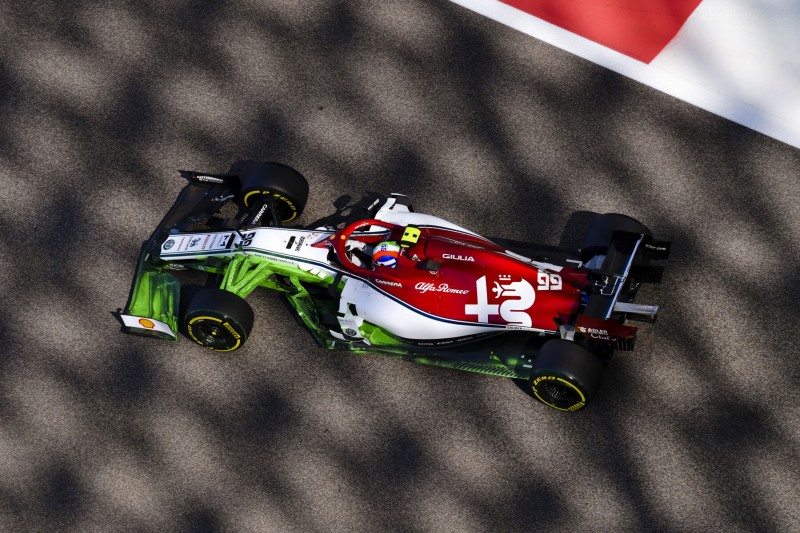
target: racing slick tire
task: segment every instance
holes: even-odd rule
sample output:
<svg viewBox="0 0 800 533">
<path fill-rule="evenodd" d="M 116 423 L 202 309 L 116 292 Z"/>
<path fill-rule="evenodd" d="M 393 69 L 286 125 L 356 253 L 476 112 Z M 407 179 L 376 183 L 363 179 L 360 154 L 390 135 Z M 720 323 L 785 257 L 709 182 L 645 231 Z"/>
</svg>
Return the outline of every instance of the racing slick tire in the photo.
<svg viewBox="0 0 800 533">
<path fill-rule="evenodd" d="M 259 199 L 272 199 L 278 215 L 282 222 L 288 222 L 300 216 L 307 202 L 309 191 L 309 184 L 302 174 L 290 167 L 282 164 L 269 162 L 251 162 L 243 162 L 236 171 L 240 178 L 242 186 L 240 199 L 243 205 L 249 208 Z"/>
<path fill-rule="evenodd" d="M 533 393 L 540 401 L 549 406 L 562 411 L 576 411 L 586 406 L 594 396 L 599 386 L 603 371 L 603 366 L 599 358 L 586 348 L 568 340 L 554 339 L 545 343 L 534 361 L 530 383 Z"/>
<path fill-rule="evenodd" d="M 227 352 L 236 350 L 242 347 L 248 338 L 253 326 L 254 314 L 249 304 L 242 298 L 228 291 L 216 288 L 206 288 L 197 293 L 192 299 L 187 307 L 183 321 L 186 332 L 190 339 L 204 347 L 217 351 Z"/>
<path fill-rule="evenodd" d="M 643 224 L 630 216 L 614 213 L 610 213 L 601 215 L 595 220 L 580 252 L 580 259 L 585 262 L 597 255 L 605 255 L 612 240 L 613 232 L 618 231 L 623 231 L 651 235 L 650 230 Z"/>
</svg>

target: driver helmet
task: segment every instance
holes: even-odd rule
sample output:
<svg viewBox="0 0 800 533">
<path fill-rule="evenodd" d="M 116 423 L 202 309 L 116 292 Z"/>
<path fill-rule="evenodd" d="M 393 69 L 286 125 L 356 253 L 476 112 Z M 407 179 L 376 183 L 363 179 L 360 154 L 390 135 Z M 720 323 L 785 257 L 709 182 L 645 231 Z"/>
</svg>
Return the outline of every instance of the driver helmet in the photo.
<svg viewBox="0 0 800 533">
<path fill-rule="evenodd" d="M 401 247 L 394 241 L 383 241 L 376 245 L 373 250 L 373 262 L 376 266 L 393 267 L 397 266 L 397 261 L 401 251 Z"/>
</svg>

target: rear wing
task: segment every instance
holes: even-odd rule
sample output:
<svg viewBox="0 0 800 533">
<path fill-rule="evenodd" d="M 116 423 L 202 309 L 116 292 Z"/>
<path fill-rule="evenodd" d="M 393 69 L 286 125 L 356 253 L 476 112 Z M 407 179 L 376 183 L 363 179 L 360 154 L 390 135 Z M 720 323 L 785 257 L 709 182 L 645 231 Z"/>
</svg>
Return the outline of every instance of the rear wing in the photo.
<svg viewBox="0 0 800 533">
<path fill-rule="evenodd" d="M 657 305 L 645 305 L 619 301 L 624 289 L 631 289 L 629 281 L 634 280 L 638 283 L 659 283 L 663 277 L 664 266 L 654 265 L 650 261 L 660 261 L 668 259 L 672 243 L 665 241 L 656 241 L 650 235 L 619 231 L 615 231 L 612 236 L 612 240 L 601 266 L 591 274 L 597 291 L 590 295 L 587 306 L 583 314 L 588 317 L 610 320 L 614 314 L 621 314 L 633 319 L 654 322 L 658 311 Z"/>
</svg>

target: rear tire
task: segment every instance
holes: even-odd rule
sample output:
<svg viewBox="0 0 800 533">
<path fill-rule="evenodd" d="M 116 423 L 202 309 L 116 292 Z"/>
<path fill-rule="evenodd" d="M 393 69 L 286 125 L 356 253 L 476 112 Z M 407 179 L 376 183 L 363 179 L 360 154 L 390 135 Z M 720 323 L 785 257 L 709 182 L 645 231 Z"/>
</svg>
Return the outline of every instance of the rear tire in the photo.
<svg viewBox="0 0 800 533">
<path fill-rule="evenodd" d="M 534 362 L 530 383 L 533 393 L 543 403 L 561 411 L 576 411 L 585 407 L 594 396 L 599 386 L 603 371 L 603 364 L 592 352 L 573 342 L 561 339 L 555 339 L 545 343 L 540 350 Z"/>
<path fill-rule="evenodd" d="M 272 199 L 281 222 L 288 222 L 300 216 L 307 202 L 309 191 L 308 181 L 299 172 L 288 166 L 279 163 L 246 161 L 238 164 L 234 170 L 240 177 L 242 185 L 240 200 L 245 207 L 252 207 L 258 199 Z"/>
<path fill-rule="evenodd" d="M 249 304 L 242 298 L 230 292 L 216 288 L 207 288 L 199 292 L 193 297 L 188 306 L 184 318 L 184 327 L 190 339 L 204 347 L 217 351 L 229 352 L 241 348 L 249 336 L 253 326 L 254 314 Z"/>
</svg>

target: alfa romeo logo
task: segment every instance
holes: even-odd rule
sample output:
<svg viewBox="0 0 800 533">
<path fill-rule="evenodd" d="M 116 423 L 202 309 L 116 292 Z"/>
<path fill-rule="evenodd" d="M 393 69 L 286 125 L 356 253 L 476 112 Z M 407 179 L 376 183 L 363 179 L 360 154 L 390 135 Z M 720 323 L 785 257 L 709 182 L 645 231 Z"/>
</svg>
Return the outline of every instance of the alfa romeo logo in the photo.
<svg viewBox="0 0 800 533">
<path fill-rule="evenodd" d="M 165 250 L 169 250 L 174 246 L 175 242 L 173 239 L 168 239 L 164 244 L 164 248 Z"/>
<path fill-rule="evenodd" d="M 495 299 L 498 303 L 489 303 L 486 277 L 484 276 L 476 281 L 477 303 L 465 305 L 465 315 L 477 315 L 477 322 L 488 323 L 490 315 L 499 315 L 506 323 L 528 327 L 532 327 L 532 319 L 526 311 L 533 305 L 535 299 L 535 291 L 529 282 L 523 279 L 511 282 L 511 276 L 500 276 L 498 281 L 494 281 L 494 287 L 490 290 L 495 294 Z"/>
<path fill-rule="evenodd" d="M 502 320 L 509 324 L 527 327 L 532 327 L 532 319 L 528 312 L 535 302 L 536 296 L 536 290 L 543 291 L 560 291 L 563 287 L 561 275 L 540 270 L 537 275 L 537 290 L 525 278 L 514 282 L 510 275 L 499 275 L 493 283 L 493 287 L 489 290 L 486 275 L 476 280 L 476 290 L 477 302 L 465 304 L 465 315 L 476 315 L 477 322 L 488 323 L 490 316 L 500 316 Z M 491 299 L 489 292 L 493 293 Z"/>
</svg>

